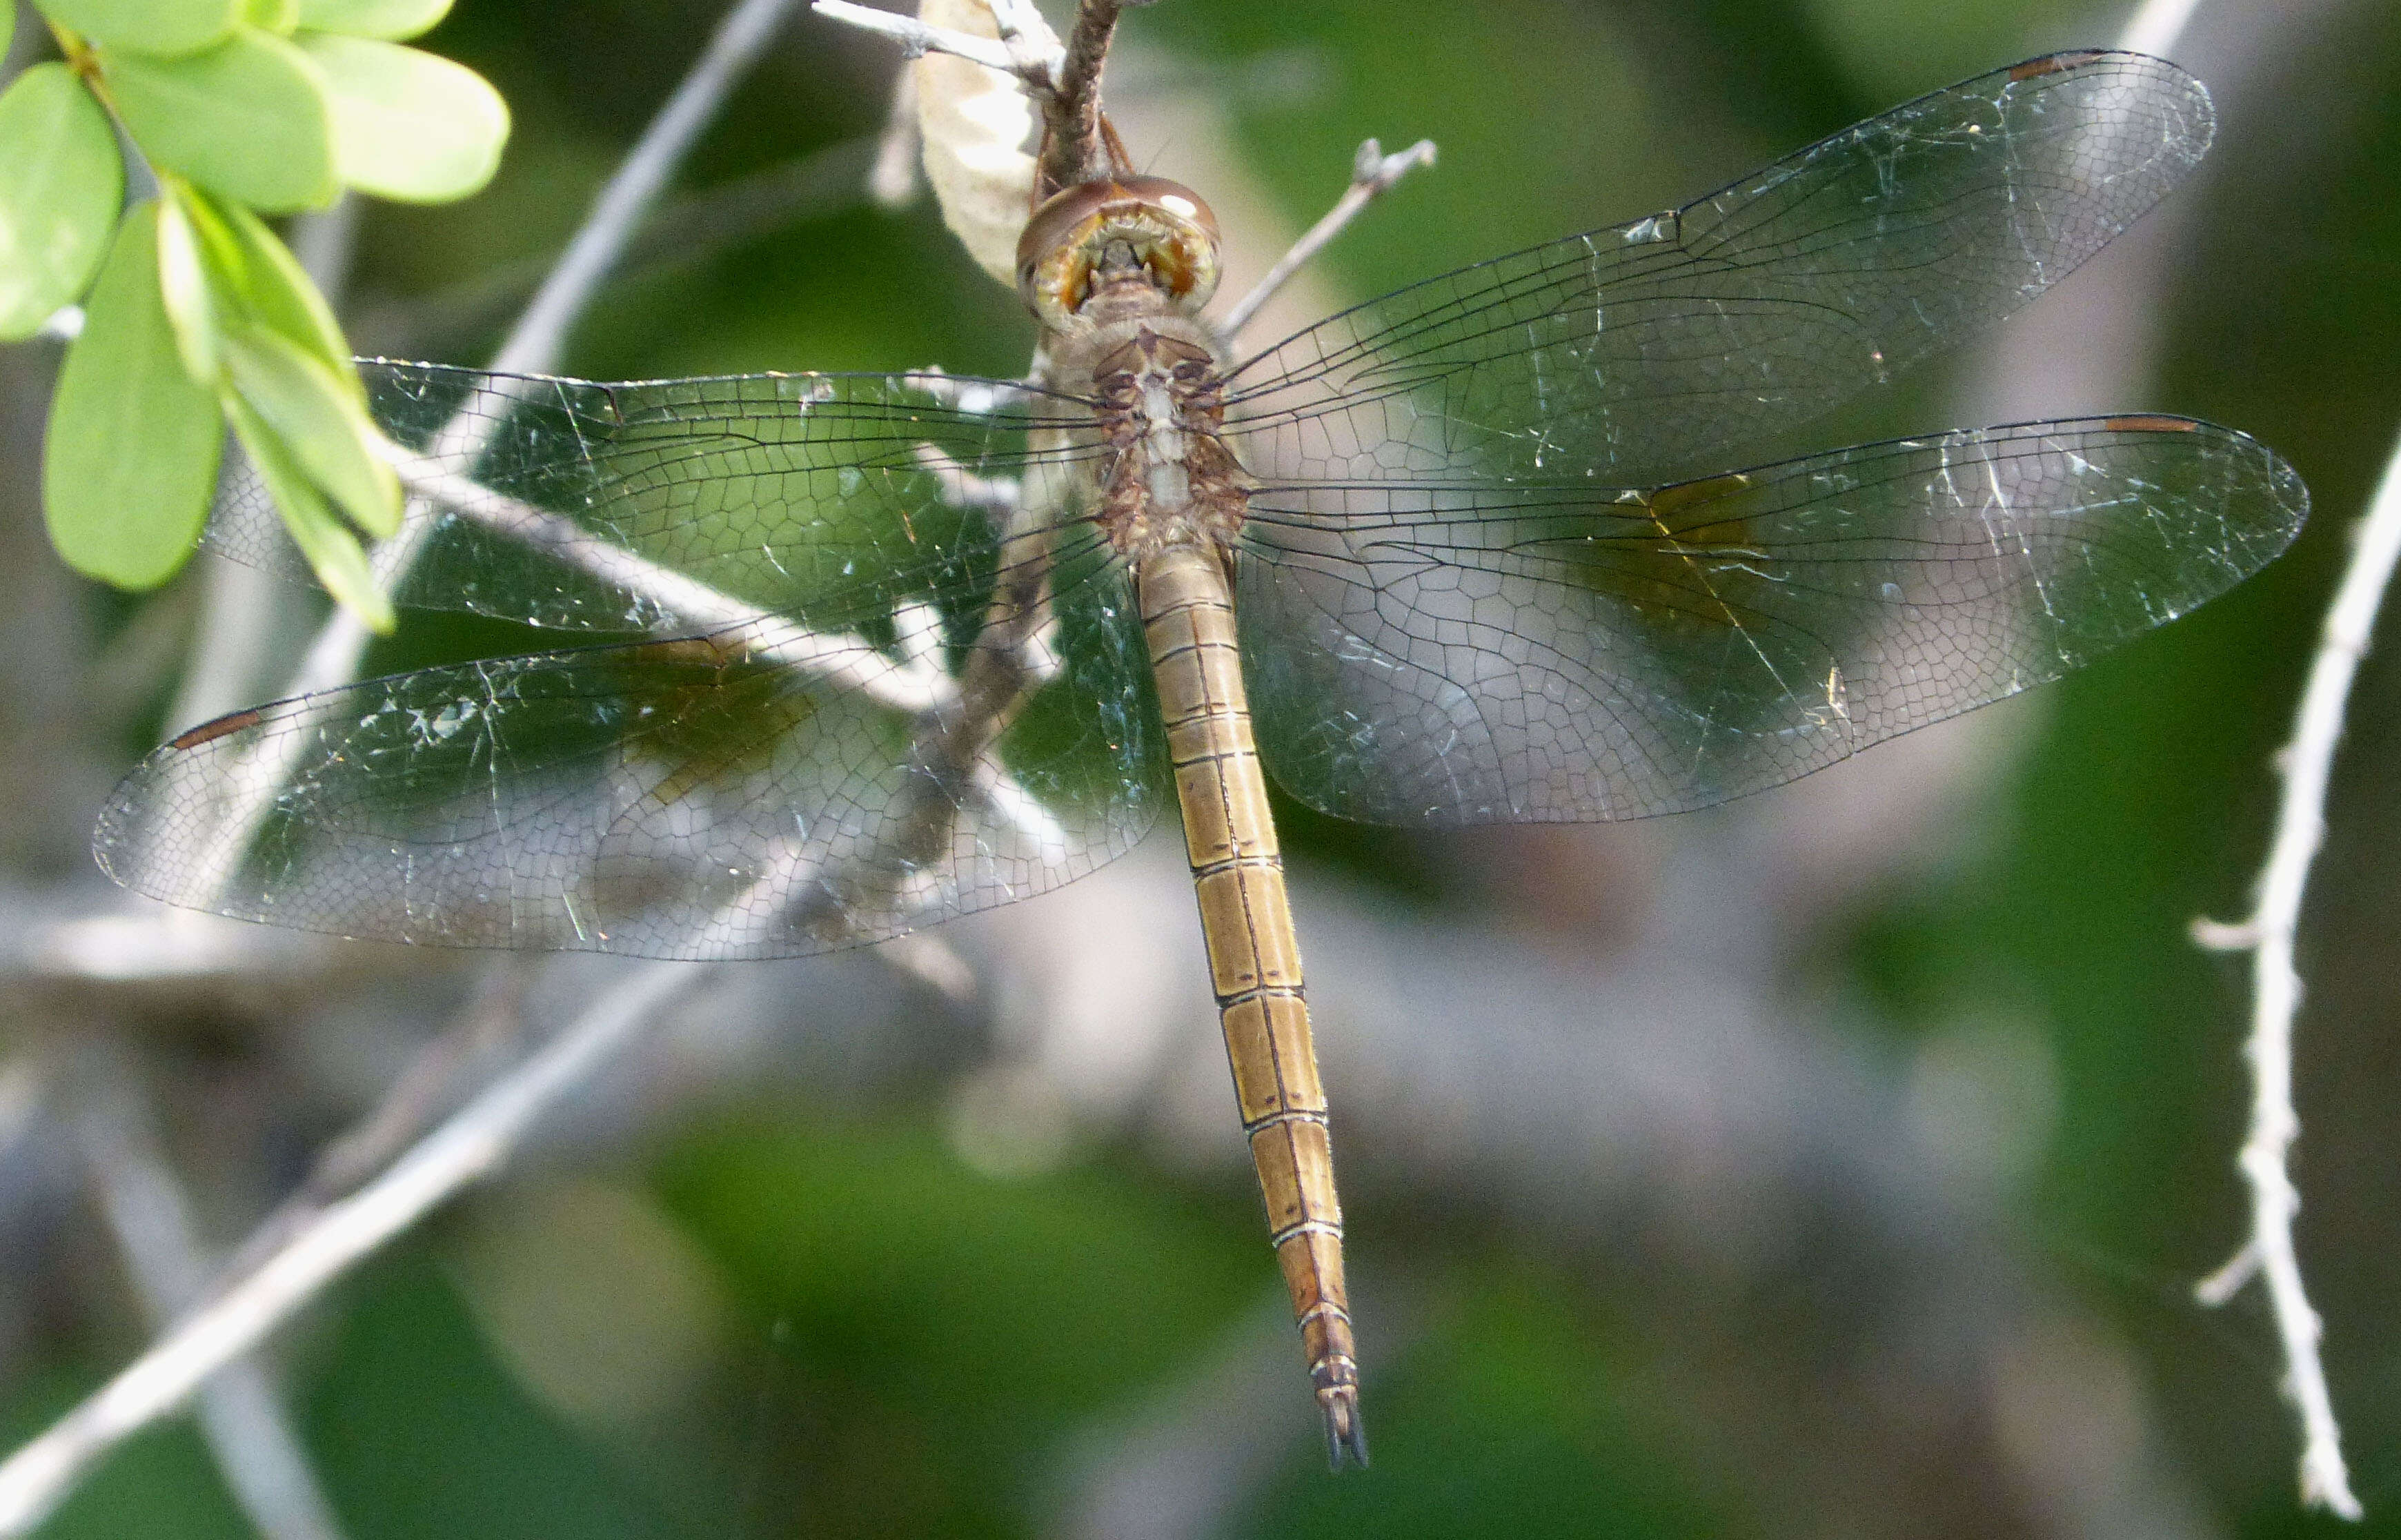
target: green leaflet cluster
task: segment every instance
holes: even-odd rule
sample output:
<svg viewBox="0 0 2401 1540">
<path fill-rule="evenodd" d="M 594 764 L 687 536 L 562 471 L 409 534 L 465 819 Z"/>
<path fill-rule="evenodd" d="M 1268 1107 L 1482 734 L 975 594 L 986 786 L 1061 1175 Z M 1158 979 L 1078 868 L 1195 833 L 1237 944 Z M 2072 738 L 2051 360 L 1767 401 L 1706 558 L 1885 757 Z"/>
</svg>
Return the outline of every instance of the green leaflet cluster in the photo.
<svg viewBox="0 0 2401 1540">
<path fill-rule="evenodd" d="M 391 626 L 391 605 L 372 584 L 360 535 L 389 536 L 400 522 L 401 492 L 335 317 L 295 259 L 259 216 L 329 205 L 347 188 L 413 202 L 469 197 L 491 178 L 510 127 L 505 103 L 478 75 L 404 43 L 440 21 L 451 0 L 36 0 L 64 59 L 30 67 L 0 92 L 0 340 L 24 339 L 80 298 L 85 317 L 60 377 L 46 439 L 43 497 L 53 543 L 71 566 L 122 587 L 153 587 L 182 567 L 209 512 L 227 427 L 240 442 L 301 549 L 334 596 L 380 630 Z M 156 175 L 159 196 L 128 210 L 117 128 Z M 16 17 L 0 0 L 0 48 Z"/>
</svg>

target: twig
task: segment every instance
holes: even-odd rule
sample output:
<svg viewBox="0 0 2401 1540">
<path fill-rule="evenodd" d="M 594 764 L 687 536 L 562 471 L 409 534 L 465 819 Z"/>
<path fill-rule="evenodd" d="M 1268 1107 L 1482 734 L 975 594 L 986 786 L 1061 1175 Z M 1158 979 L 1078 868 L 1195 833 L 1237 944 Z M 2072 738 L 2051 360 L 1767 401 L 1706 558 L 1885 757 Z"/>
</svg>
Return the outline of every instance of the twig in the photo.
<svg viewBox="0 0 2401 1540">
<path fill-rule="evenodd" d="M 811 0 L 814 13 L 894 39 L 911 59 L 931 52 L 947 53 L 1014 76 L 1043 108 L 1046 125 L 1036 186 L 1036 198 L 1103 172 L 1100 80 L 1124 0 L 1079 0 L 1076 22 L 1063 47 L 1027 0 L 986 0 L 1000 36 L 995 39 L 844 0 Z"/>
<path fill-rule="evenodd" d="M 756 653 L 857 693 L 899 711 L 920 712 L 936 708 L 955 691 L 940 669 L 897 668 L 861 637 L 813 631 L 595 535 L 565 517 L 501 493 L 441 467 L 427 457 L 404 454 L 394 457 L 405 485 L 412 493 L 501 533 L 611 585 L 638 596 L 685 625 L 711 629 L 746 626 L 759 628 L 749 643 Z"/>
<path fill-rule="evenodd" d="M 951 506 L 1005 517 L 1018 508 L 1023 488 L 1019 478 L 985 476 L 973 472 L 931 443 L 919 442 L 913 452 L 917 464 L 938 478 L 943 501 Z"/>
<path fill-rule="evenodd" d="M 838 873 L 814 885 L 806 894 L 781 887 L 773 896 L 783 901 L 806 901 L 803 922 L 854 930 L 855 917 L 920 908 L 930 895 L 911 889 L 913 881 L 939 871 L 961 809 L 986 804 L 1008 818 L 1053 862 L 1065 855 L 1064 835 L 1038 803 L 992 765 L 988 752 L 1021 706 L 1054 676 L 1059 664 L 1047 640 L 1049 545 L 1057 522 L 1050 509 L 1023 502 L 1011 513 L 1000 548 L 1000 573 L 983 626 L 965 661 L 955 699 L 920 714 L 912 740 L 910 805 L 890 832 Z"/>
<path fill-rule="evenodd" d="M 328 1208 L 251 1274 L 185 1318 L 100 1390 L 0 1464 L 0 1535 L 24 1535 L 43 1519 L 91 1464 L 127 1437 L 178 1409 L 203 1380 L 252 1348 L 337 1277 L 446 1199 L 501 1168 L 544 1110 L 633 1040 L 657 1010 L 702 975 L 689 965 L 655 963 L 643 968 L 522 1066 L 498 1079 L 369 1186 Z"/>
<path fill-rule="evenodd" d="M 2350 1485 L 2319 1351 L 2322 1325 L 2305 1292 L 2291 1229 L 2300 1203 L 2288 1173 L 2288 1156 L 2300 1128 L 2292 1095 L 2294 1020 L 2303 989 L 2293 958 L 2310 869 L 2322 843 L 2332 759 L 2343 730 L 2348 695 L 2401 551 L 2401 445 L 2396 445 L 2359 529 L 2353 558 L 2325 621 L 2291 742 L 2278 758 L 2285 788 L 2254 914 L 2241 925 L 2197 924 L 2196 941 L 2214 949 L 2253 951 L 2254 1020 L 2246 1052 L 2254 1075 L 2253 1122 L 2237 1163 L 2252 1191 L 2252 1234 L 2228 1263 L 2195 1287 L 2202 1303 L 2220 1306 L 2256 1276 L 2266 1287 L 2287 1364 L 2286 1393 L 2300 1414 L 2304 1442 L 2299 1472 L 2304 1502 L 2356 1520 L 2363 1513 Z"/>
<path fill-rule="evenodd" d="M 1384 156 L 1377 139 L 1364 140 L 1355 157 L 1351 183 L 1333 206 L 1228 313 L 1221 325 L 1225 337 L 1235 337 L 1291 276 L 1336 237 L 1366 206 L 1414 169 L 1434 165 L 1437 149 L 1431 140 L 1421 140 L 1401 152 Z"/>
<path fill-rule="evenodd" d="M 256 1226 L 225 1265 L 209 1296 L 254 1272 L 261 1262 L 318 1217 L 326 1206 L 360 1188 L 417 1140 L 453 1097 L 467 1070 L 515 1043 L 523 1028 L 523 1004 L 530 970 L 524 955 L 516 955 L 489 971 L 475 997 L 448 1027 L 428 1042 L 365 1118 L 321 1148 L 304 1181 Z"/>
<path fill-rule="evenodd" d="M 563 255 L 494 358 L 491 368 L 503 373 L 542 373 L 555 369 L 568 335 L 638 230 L 701 132 L 710 124 L 734 85 L 753 65 L 785 19 L 791 0 L 742 0 L 720 23 L 706 49 L 607 184 Z"/>
<path fill-rule="evenodd" d="M 1104 174 L 1100 98 L 1101 76 L 1124 0 L 1080 0 L 1051 101 L 1044 104 L 1048 125 L 1039 159 L 1036 200 L 1058 189 Z"/>
<path fill-rule="evenodd" d="M 1014 47 L 1007 38 L 995 39 L 924 22 L 914 17 L 841 0 L 812 0 L 812 11 L 828 19 L 892 38 L 900 44 L 905 58 L 913 59 L 931 51 L 950 54 L 1019 77 L 1034 89 L 1047 90 L 1061 62 L 1059 53 Z"/>
<path fill-rule="evenodd" d="M 130 1066 L 93 1038 L 78 1057 L 67 1121 L 148 1317 L 161 1327 L 198 1296 L 209 1268 L 185 1195 L 158 1146 Z M 342 1532 L 267 1374 L 256 1359 L 246 1355 L 227 1361 L 199 1388 L 199 1421 L 228 1489 L 257 1531 L 268 1540 L 337 1540 Z"/>
</svg>

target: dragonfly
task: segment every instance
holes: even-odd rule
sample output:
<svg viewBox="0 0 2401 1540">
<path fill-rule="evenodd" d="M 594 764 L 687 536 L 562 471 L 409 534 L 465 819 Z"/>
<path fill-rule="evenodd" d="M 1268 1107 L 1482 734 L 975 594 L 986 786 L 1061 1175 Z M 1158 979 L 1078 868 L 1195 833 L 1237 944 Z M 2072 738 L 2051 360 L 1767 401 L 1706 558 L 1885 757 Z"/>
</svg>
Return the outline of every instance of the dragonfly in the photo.
<svg viewBox="0 0 2401 1540">
<path fill-rule="evenodd" d="M 1200 197 L 1162 178 L 1119 174 L 1066 187 L 1030 213 L 1019 271 L 1043 340 L 1031 378 L 792 373 L 609 384 L 371 360 L 360 367 L 416 500 L 396 598 L 584 633 L 556 651 L 402 673 L 237 712 L 182 733 L 129 775 L 99 819 L 96 856 L 119 883 L 171 902 L 314 931 L 449 946 L 576 949 L 683 960 L 781 957 L 863 943 L 1056 888 L 1122 853 L 1178 806 L 1239 1106 L 1334 1464 L 1366 1459 L 1328 1121 L 1267 784 L 1332 816 L 1412 829 L 1659 816 L 1755 793 L 2065 673 L 2227 590 L 2282 553 L 2304 523 L 2308 494 L 2290 466 L 2243 433 L 2156 412 L 1951 431 L 1776 460 L 1766 446 L 2034 300 L 2158 201 L 2205 153 L 2215 120 L 2202 84 L 2158 59 L 2094 50 L 2036 59 L 1906 103 L 1687 204 L 1431 278 L 1248 352 L 1212 327 L 1216 230 Z M 265 494 L 233 480 L 209 538 L 238 559 L 267 561 Z"/>
</svg>

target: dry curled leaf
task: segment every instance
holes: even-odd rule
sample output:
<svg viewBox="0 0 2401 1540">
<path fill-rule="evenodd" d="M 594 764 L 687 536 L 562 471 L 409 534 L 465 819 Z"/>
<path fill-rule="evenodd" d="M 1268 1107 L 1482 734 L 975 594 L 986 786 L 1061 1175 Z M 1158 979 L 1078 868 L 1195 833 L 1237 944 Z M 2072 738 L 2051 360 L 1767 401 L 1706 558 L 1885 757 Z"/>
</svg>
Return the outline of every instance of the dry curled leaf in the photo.
<svg viewBox="0 0 2401 1540">
<path fill-rule="evenodd" d="M 1026 147 L 1035 131 L 1036 115 L 1020 81 L 1008 74 L 951 55 L 929 52 L 913 62 L 925 171 L 947 225 L 979 264 L 1007 287 L 1015 288 L 1015 249 L 1028 213 L 1036 164 Z M 984 0 L 923 0 L 919 19 L 929 24 L 996 38 L 998 30 Z"/>
</svg>

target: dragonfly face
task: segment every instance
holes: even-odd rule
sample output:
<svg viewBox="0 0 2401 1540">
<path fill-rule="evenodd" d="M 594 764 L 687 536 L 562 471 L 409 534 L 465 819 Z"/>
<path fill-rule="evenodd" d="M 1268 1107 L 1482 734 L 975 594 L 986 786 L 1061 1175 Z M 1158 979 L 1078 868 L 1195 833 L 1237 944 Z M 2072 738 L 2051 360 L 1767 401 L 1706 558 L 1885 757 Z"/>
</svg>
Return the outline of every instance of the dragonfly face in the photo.
<svg viewBox="0 0 2401 1540">
<path fill-rule="evenodd" d="M 2170 64 L 2120 53 L 2038 59 L 1907 103 L 1681 208 L 1433 278 L 1248 354 L 1227 356 L 1194 312 L 1214 280 L 1214 234 L 1188 191 L 1119 183 L 1071 190 L 1039 213 L 1023 271 L 1051 363 L 1031 385 L 926 375 L 779 375 L 603 385 L 377 362 L 363 370 L 422 507 L 421 551 L 397 598 L 609 633 L 608 644 L 425 671 L 260 708 L 184 733 L 126 779 L 102 818 L 95 850 L 117 879 L 167 901 L 320 930 L 454 945 L 569 947 L 695 959 L 787 956 L 858 943 L 1058 887 L 1132 845 L 1173 792 L 1181 806 L 1244 1119 L 1337 1451 L 1357 1452 L 1355 1393 L 1324 1121 L 1260 769 L 1325 813 L 1406 826 L 1649 817 L 1751 793 L 2060 674 L 2226 590 L 2283 551 L 2306 516 L 2299 478 L 2243 433 L 2153 413 L 1956 431 L 1777 461 L 1778 436 L 2031 301 L 2154 203 L 2202 157 L 2214 126 L 2206 92 Z M 210 538 L 224 551 L 264 560 L 265 497 L 236 484 Z"/>
</svg>

